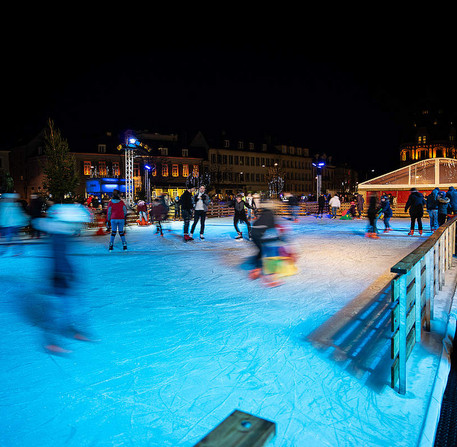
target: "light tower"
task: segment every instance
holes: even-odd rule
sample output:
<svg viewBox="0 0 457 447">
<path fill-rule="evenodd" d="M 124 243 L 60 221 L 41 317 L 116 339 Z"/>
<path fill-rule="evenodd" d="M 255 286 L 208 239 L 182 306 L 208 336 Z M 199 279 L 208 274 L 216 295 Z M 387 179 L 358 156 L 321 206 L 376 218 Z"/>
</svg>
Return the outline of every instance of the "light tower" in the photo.
<svg viewBox="0 0 457 447">
<path fill-rule="evenodd" d="M 124 150 L 125 158 L 125 186 L 126 190 L 125 194 L 125 198 L 128 206 L 132 206 L 134 202 L 134 159 L 137 152 L 146 150 L 148 153 L 150 150 L 150 148 L 137 140 L 131 133 L 127 132 L 125 143 L 118 146 L 118 150 Z"/>
</svg>

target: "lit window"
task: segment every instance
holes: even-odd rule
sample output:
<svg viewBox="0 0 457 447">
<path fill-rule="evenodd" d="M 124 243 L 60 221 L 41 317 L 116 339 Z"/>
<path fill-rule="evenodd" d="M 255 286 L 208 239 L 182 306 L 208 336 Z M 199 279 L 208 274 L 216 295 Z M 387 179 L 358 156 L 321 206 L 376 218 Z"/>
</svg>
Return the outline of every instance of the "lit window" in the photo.
<svg viewBox="0 0 457 447">
<path fill-rule="evenodd" d="M 178 177 L 179 175 L 179 173 L 178 164 L 173 164 L 172 167 L 172 176 L 174 177 Z"/>
<path fill-rule="evenodd" d="M 160 151 L 162 156 L 168 156 L 168 148 L 161 148 L 163 147 L 159 148 Z"/>
<path fill-rule="evenodd" d="M 84 161 L 84 175 L 91 175 L 91 162 L 89 161 Z"/>
<path fill-rule="evenodd" d="M 140 170 L 139 163 L 134 163 L 133 172 L 133 176 L 135 177 L 139 177 L 140 175 Z"/>
<path fill-rule="evenodd" d="M 238 141 L 238 149 L 243 149 L 244 147 L 244 145 L 243 141 Z"/>
<path fill-rule="evenodd" d="M 100 161 L 99 164 L 99 174 L 105 176 L 107 175 L 106 164 L 106 162 L 104 161 Z"/>
<path fill-rule="evenodd" d="M 182 173 L 183 177 L 188 177 L 189 175 L 189 165 L 187 164 L 183 164 L 182 167 Z"/>
<path fill-rule="evenodd" d="M 101 153 L 106 153 L 106 145 L 104 144 L 99 144 L 98 147 L 98 152 Z"/>
<path fill-rule="evenodd" d="M 199 175 L 199 166 L 197 165 L 193 165 L 193 171 L 192 173 L 193 177 L 198 177 Z"/>
<path fill-rule="evenodd" d="M 188 149 L 182 149 L 182 157 L 188 157 Z"/>
<path fill-rule="evenodd" d="M 112 165 L 112 170 L 113 176 L 119 176 L 120 174 L 119 163 L 117 162 L 113 162 Z"/>
<path fill-rule="evenodd" d="M 228 140 L 224 140 L 224 146 L 225 148 L 229 148 L 230 146 L 230 141 Z"/>
<path fill-rule="evenodd" d="M 168 164 L 163 164 L 162 167 L 162 175 L 163 177 L 167 177 L 168 175 Z"/>
<path fill-rule="evenodd" d="M 250 142 L 249 144 L 249 148 L 250 150 L 254 150 L 254 143 Z"/>
</svg>

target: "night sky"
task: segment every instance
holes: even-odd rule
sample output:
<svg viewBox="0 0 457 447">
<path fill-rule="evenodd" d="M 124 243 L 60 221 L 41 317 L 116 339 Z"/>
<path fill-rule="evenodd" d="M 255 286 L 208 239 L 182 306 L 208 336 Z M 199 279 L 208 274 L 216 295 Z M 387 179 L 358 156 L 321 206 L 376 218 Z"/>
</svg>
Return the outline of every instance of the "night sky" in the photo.
<svg viewBox="0 0 457 447">
<path fill-rule="evenodd" d="M 274 22 L 275 11 L 254 25 L 249 17 L 240 22 L 219 19 L 180 22 L 172 15 L 161 21 L 147 20 L 129 28 L 122 22 L 98 18 L 73 26 L 65 22 L 26 22 L 20 33 L 28 37 L 25 43 L 3 44 L 4 63 L 1 148 L 45 125 L 49 116 L 69 139 L 76 133 L 108 130 L 143 129 L 161 133 L 201 130 L 215 132 L 222 130 L 254 138 L 258 135 L 269 134 L 281 138 L 284 142 L 310 148 L 311 153 L 325 153 L 341 163 L 346 161 L 362 173 L 375 169 L 379 174 L 398 167 L 398 145 L 403 126 L 410 110 L 422 99 L 430 97 L 442 101 L 445 107 L 455 107 L 456 96 L 452 68 L 455 46 L 443 21 L 448 14 L 444 10 L 436 30 L 429 26 L 427 34 L 417 32 L 417 21 L 411 16 L 399 17 L 386 11 L 376 15 L 378 25 L 374 24 L 371 16 L 361 20 L 340 20 L 339 14 L 351 11 L 333 11 L 333 20 L 327 15 L 314 16 L 307 14 L 294 23 L 285 23 L 279 15 Z M 297 11 L 288 11 L 290 20 Z"/>
</svg>

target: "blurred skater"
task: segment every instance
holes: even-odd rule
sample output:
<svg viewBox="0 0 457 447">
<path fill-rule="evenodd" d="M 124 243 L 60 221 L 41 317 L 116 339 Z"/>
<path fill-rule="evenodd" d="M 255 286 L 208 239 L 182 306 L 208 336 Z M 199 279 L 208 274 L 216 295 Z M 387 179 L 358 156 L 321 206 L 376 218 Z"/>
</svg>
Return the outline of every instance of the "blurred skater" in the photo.
<svg viewBox="0 0 457 447">
<path fill-rule="evenodd" d="M 162 201 L 158 198 L 153 200 L 152 206 L 150 212 L 151 223 L 156 223 L 156 234 L 163 236 L 163 232 L 162 223 L 166 218 L 167 214 L 167 211 Z"/>
<path fill-rule="evenodd" d="M 228 203 L 229 206 L 234 208 L 234 218 L 233 222 L 236 232 L 237 230 L 237 235 L 235 239 L 240 240 L 243 238 L 242 233 L 239 229 L 238 224 L 239 222 L 243 222 L 247 225 L 248 235 L 249 239 L 251 240 L 251 225 L 247 217 L 246 212 L 246 208 L 252 209 L 252 206 L 247 203 L 243 200 L 243 196 L 241 194 L 237 194 L 236 198 Z"/>
<path fill-rule="evenodd" d="M 145 225 L 148 221 L 147 214 L 147 207 L 146 203 L 142 200 L 140 200 L 137 205 L 137 210 L 139 217 L 139 222 L 141 225 Z"/>
<path fill-rule="evenodd" d="M 113 192 L 112 198 L 108 204 L 107 213 L 107 219 L 110 223 L 111 231 L 109 247 L 110 253 L 113 249 L 113 246 L 116 234 L 118 231 L 122 242 L 123 250 L 127 250 L 127 246 L 124 229 L 126 216 L 127 216 L 127 208 L 124 202 L 120 199 L 119 191 L 115 189 Z"/>
<path fill-rule="evenodd" d="M 90 341 L 86 323 L 83 318 L 80 300 L 77 295 L 72 292 L 76 284 L 77 276 L 74 266 L 70 263 L 69 254 L 71 245 L 74 237 L 79 234 L 84 224 L 91 221 L 91 214 L 84 206 L 76 204 L 58 204 L 52 206 L 48 212 L 48 217 L 35 219 L 34 224 L 39 230 L 50 235 L 50 247 L 52 258 L 52 263 L 50 271 L 52 284 L 49 296 L 49 302 L 45 314 L 45 340 L 44 347 L 47 352 L 58 355 L 70 353 L 71 351 L 65 348 L 63 338 L 71 338 L 82 341 Z"/>
<path fill-rule="evenodd" d="M 251 206 L 247 208 L 247 218 L 249 221 L 251 220 L 253 216 L 255 216 L 257 206 L 256 205 L 256 201 L 254 196 L 250 193 L 248 193 L 245 200 L 248 205 L 250 205 Z"/>
<path fill-rule="evenodd" d="M 424 197 L 422 193 L 418 192 L 416 188 L 411 188 L 411 192 L 404 209 L 405 212 L 409 211 L 411 222 L 409 235 L 413 235 L 415 228 L 415 221 L 417 220 L 419 234 L 422 235 L 422 226 L 423 208 L 426 203 Z"/>
<path fill-rule="evenodd" d="M 184 223 L 183 227 L 184 239 L 185 242 L 189 241 L 194 239 L 188 234 L 189 229 L 190 221 L 192 217 L 193 209 L 194 205 L 192 196 L 195 190 L 195 187 L 188 187 L 181 196 L 179 200 L 181 209 L 181 213 Z"/>
<path fill-rule="evenodd" d="M 15 193 L 3 193 L 0 202 L 0 237 L 5 241 L 4 248 L 0 253 L 3 255 L 10 251 L 15 255 L 19 255 L 22 254 L 22 245 L 17 243 L 15 245 L 14 241 L 18 236 L 21 229 L 29 224 L 29 219 L 24 211 L 22 206 L 18 203 L 19 194 Z"/>
<path fill-rule="evenodd" d="M 369 206 L 367 212 L 367 216 L 369 220 L 369 225 L 365 236 L 370 238 L 379 239 L 379 233 L 377 227 L 377 221 L 382 210 L 381 206 L 378 203 L 377 197 L 373 195 L 369 200 Z"/>
<path fill-rule="evenodd" d="M 362 195 L 358 193 L 357 192 L 356 200 L 358 216 L 359 220 L 361 218 L 364 208 L 364 199 Z"/>
<path fill-rule="evenodd" d="M 258 278 L 262 273 L 262 263 L 264 236 L 267 232 L 276 232 L 276 220 L 274 212 L 274 205 L 270 202 L 262 202 L 259 206 L 259 214 L 252 226 L 251 235 L 251 239 L 257 249 L 257 252 L 254 258 L 254 269 L 250 272 L 249 276 L 252 280 Z"/>
<path fill-rule="evenodd" d="M 291 220 L 298 223 L 299 200 L 295 195 L 291 194 L 287 195 L 289 209 L 291 217 Z"/>
<path fill-rule="evenodd" d="M 41 235 L 39 230 L 33 225 L 33 220 L 37 218 L 41 218 L 43 215 L 44 200 L 40 196 L 36 194 L 32 194 L 30 198 L 31 198 L 30 202 L 27 208 L 27 211 L 30 217 L 31 221 L 31 237 L 33 238 L 35 237 L 40 238 Z"/>
</svg>

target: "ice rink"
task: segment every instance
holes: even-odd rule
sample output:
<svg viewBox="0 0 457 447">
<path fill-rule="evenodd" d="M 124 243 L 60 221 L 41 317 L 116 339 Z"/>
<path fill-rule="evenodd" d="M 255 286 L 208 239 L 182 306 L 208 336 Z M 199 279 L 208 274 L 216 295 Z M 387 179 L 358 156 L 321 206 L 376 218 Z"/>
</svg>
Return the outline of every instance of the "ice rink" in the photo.
<svg viewBox="0 0 457 447">
<path fill-rule="evenodd" d="M 155 228 L 130 226 L 127 230 L 128 251 L 124 253 L 117 235 L 114 252 L 108 253 L 108 236 L 93 236 L 93 229 L 74 239 L 70 258 L 79 278 L 73 292 L 74 312 L 87 322 L 96 341 L 91 343 L 65 339 L 65 346 L 73 352 L 66 356 L 51 356 L 43 350 L 43 325 L 45 312 L 53 298 L 49 291 L 51 258 L 46 238 L 15 245 L 0 257 L 0 324 L 1 332 L 0 445 L 5 447 L 52 446 L 193 446 L 235 409 L 275 422 L 277 432 L 271 447 L 378 446 L 417 446 L 423 439 L 427 418 L 436 388 L 443 344 L 455 282 L 453 267 L 448 273 L 450 279 L 436 299 L 432 329 L 414 349 L 408 364 L 407 394 L 402 396 L 390 387 L 390 345 L 382 332 L 376 332 L 378 340 L 372 340 L 373 321 L 366 317 L 366 309 L 390 301 L 385 289 L 393 275 L 389 269 L 430 236 L 428 221 L 424 219 L 424 236 L 407 236 L 409 219 L 391 219 L 392 233 L 382 234 L 383 224 L 379 222 L 380 240 L 365 238 L 367 220 L 318 219 L 307 215 L 295 223 L 279 219 L 288 229 L 288 240 L 298 256 L 298 274 L 286 278 L 280 287 L 269 288 L 247 278 L 254 246 L 247 240 L 237 241 L 231 218 L 208 218 L 204 241 L 182 242 L 182 222 L 169 222 L 163 238 L 154 234 Z"/>
</svg>

